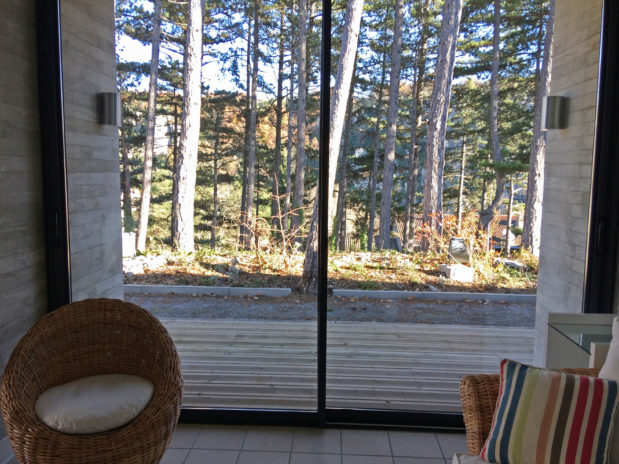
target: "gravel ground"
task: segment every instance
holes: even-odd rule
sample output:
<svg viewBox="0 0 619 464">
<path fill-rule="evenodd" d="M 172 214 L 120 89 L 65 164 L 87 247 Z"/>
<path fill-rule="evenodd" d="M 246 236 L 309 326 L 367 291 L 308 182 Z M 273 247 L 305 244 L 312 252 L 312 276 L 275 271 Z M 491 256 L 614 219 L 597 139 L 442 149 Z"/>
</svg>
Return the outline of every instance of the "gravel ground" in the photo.
<svg viewBox="0 0 619 464">
<path fill-rule="evenodd" d="M 462 300 L 458 301 L 400 299 L 346 298 L 330 296 L 328 302 L 328 321 L 388 322 L 523 327 L 535 327 L 535 304 L 512 303 Z M 291 295 L 286 297 L 243 296 L 239 297 L 202 295 L 146 295 L 130 294 L 125 299 L 145 308 L 160 318 L 181 318 L 267 320 L 316 320 L 316 297 L 310 296 Z"/>
</svg>

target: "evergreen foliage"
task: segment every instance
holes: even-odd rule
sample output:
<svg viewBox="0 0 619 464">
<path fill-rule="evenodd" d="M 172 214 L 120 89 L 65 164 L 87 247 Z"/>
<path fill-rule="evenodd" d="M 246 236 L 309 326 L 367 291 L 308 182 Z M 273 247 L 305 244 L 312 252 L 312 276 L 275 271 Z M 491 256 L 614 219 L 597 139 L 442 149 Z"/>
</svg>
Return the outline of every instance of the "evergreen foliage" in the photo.
<svg viewBox="0 0 619 464">
<path fill-rule="evenodd" d="M 290 215 L 284 208 L 286 191 L 295 191 L 286 184 L 287 167 L 292 173 L 293 187 L 297 138 L 298 67 L 299 27 L 298 3 L 293 0 L 216 0 L 205 3 L 203 27 L 201 121 L 194 219 L 196 246 L 238 247 L 243 193 L 249 180 L 244 172 L 250 137 L 249 113 L 254 18 L 258 18 L 258 62 L 254 196 L 251 208 L 255 223 L 250 225 L 251 247 L 260 247 L 261 240 L 272 240 L 294 249 L 294 242 L 287 237 Z M 461 194 L 464 212 L 482 211 L 494 196 L 496 172 L 504 174 L 515 187 L 513 212 L 523 212 L 533 126 L 535 81 L 548 13 L 547 0 L 519 0 L 501 3 L 498 128 L 503 162 L 491 161 L 489 112 L 493 30 L 493 0 L 468 0 L 464 5 L 458 39 L 444 154 L 442 212 L 455 215 Z M 427 126 L 441 24 L 442 0 L 405 2 L 392 192 L 381 192 L 391 64 L 395 0 L 366 0 L 360 29 L 349 131 L 344 214 L 337 218 L 349 248 L 368 249 L 368 238 L 378 234 L 378 211 L 370 212 L 373 194 L 377 211 L 382 195 L 391 195 L 391 219 L 395 233 L 401 234 L 405 213 L 413 130 L 419 169 L 411 198 L 411 216 L 423 210 L 423 184 Z M 183 60 L 187 14 L 187 3 L 163 0 L 163 6 L 152 197 L 148 235 L 149 243 L 171 244 L 170 228 L 174 166 L 180 137 L 183 102 Z M 130 173 L 128 207 L 124 208 L 124 230 L 133 230 L 139 207 L 144 151 L 149 53 L 140 61 L 124 61 L 125 51 L 118 50 L 118 84 L 122 95 L 123 119 L 120 130 L 121 166 Z M 300 218 L 299 245 L 303 250 L 317 185 L 320 46 L 321 20 L 320 1 L 307 0 L 307 105 L 303 204 L 297 212 Z M 150 47 L 153 10 L 152 3 L 146 0 L 116 0 L 117 39 L 121 44 L 131 39 Z M 341 47 L 346 1 L 338 0 L 333 3 L 332 58 L 333 81 Z M 278 94 L 277 77 L 281 47 L 283 43 L 282 92 Z M 279 166 L 274 166 L 277 125 L 281 128 Z M 462 195 L 459 188 L 463 146 L 466 156 Z M 376 168 L 376 185 L 372 185 L 375 151 L 380 154 Z M 375 215 L 373 235 L 368 232 L 371 214 Z M 414 236 L 416 224 L 410 220 L 410 237 Z M 278 96 L 281 102 L 282 116 L 277 118 Z M 337 201 L 339 179 L 331 203 Z M 420 119 L 413 122 L 413 106 Z M 293 140 L 288 144 L 289 121 Z"/>
</svg>

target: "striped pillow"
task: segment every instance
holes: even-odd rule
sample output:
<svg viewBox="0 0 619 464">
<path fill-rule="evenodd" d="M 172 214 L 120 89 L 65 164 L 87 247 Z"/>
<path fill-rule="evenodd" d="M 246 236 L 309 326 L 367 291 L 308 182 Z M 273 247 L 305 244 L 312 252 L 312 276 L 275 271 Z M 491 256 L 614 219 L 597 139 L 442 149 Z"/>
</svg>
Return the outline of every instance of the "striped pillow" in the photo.
<svg viewBox="0 0 619 464">
<path fill-rule="evenodd" d="M 607 464 L 613 418 L 618 406 L 618 382 L 584 376 L 555 372 L 525 365 L 505 359 L 501 363 L 499 395 L 490 433 L 481 453 L 482 459 L 488 462 L 507 464 L 523 464 L 590 463 Z"/>
</svg>

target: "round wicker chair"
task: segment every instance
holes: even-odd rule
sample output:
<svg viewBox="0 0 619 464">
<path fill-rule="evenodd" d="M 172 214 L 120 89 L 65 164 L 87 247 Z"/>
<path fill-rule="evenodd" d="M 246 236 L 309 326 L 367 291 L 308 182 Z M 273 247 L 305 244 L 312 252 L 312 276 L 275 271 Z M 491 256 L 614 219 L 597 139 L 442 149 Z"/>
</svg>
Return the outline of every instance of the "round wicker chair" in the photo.
<svg viewBox="0 0 619 464">
<path fill-rule="evenodd" d="M 20 464 L 38 464 L 57 463 L 68 464 L 113 463 L 150 464 L 159 462 L 174 432 L 180 411 L 183 385 L 179 358 L 174 345 L 166 330 L 158 320 L 145 310 L 135 305 L 118 300 L 104 299 L 92 299 L 66 305 L 44 317 L 21 339 L 10 358 L 2 378 L 0 393 L 0 407 L 8 436 Z M 123 427 L 101 433 L 77 435 L 64 434 L 49 428 L 40 421 L 35 412 L 34 406 L 38 396 L 48 388 L 84 377 L 112 373 L 136 375 L 149 380 L 155 387 L 151 400 L 138 417 Z"/>
</svg>

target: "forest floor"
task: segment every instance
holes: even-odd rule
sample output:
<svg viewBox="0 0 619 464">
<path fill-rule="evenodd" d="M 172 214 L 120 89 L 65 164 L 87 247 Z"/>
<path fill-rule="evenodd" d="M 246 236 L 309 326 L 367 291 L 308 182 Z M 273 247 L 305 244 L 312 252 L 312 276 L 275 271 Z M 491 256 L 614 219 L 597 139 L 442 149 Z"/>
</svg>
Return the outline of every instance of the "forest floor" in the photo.
<svg viewBox="0 0 619 464">
<path fill-rule="evenodd" d="M 401 253 L 388 251 L 384 252 L 360 252 L 332 253 L 329 257 L 329 286 L 335 289 L 432 291 L 521 293 L 535 294 L 537 286 L 537 264 L 521 256 L 526 268 L 521 271 L 495 262 L 492 256 L 474 262 L 475 280 L 469 284 L 446 280 L 439 272 L 439 264 L 447 262 L 443 255 L 431 253 Z M 181 254 L 163 250 L 155 254 L 150 254 L 124 259 L 124 280 L 126 284 L 254 287 L 263 288 L 295 288 L 301 276 L 303 265 L 303 253 L 262 253 L 238 251 L 204 250 L 189 254 Z"/>
</svg>

